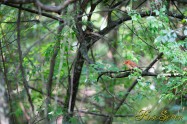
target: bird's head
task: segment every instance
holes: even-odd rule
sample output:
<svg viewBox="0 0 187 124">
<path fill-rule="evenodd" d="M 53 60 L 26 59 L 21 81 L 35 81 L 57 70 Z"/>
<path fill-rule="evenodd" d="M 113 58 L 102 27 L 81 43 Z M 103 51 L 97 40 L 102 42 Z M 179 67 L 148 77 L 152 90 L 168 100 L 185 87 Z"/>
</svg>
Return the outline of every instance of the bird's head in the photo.
<svg viewBox="0 0 187 124">
<path fill-rule="evenodd" d="M 129 60 L 125 60 L 124 63 L 126 65 L 130 64 L 132 62 Z"/>
</svg>

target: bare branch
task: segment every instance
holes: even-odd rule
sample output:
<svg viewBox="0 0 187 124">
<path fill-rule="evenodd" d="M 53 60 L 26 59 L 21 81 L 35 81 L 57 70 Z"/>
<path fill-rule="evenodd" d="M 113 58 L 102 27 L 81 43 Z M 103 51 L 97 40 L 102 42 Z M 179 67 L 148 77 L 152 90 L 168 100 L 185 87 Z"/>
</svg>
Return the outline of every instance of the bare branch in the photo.
<svg viewBox="0 0 187 124">
<path fill-rule="evenodd" d="M 60 47 L 60 40 L 59 37 L 54 47 L 54 52 L 51 58 L 50 63 L 50 68 L 48 77 L 48 81 L 46 89 L 47 89 L 47 93 L 48 97 L 51 97 L 52 84 L 53 82 L 54 68 L 56 63 L 54 62 L 56 62 L 56 58 L 58 54 Z M 58 33 L 59 36 L 61 31 L 62 31 L 63 26 L 60 22 L 58 29 L 57 33 Z M 51 103 L 50 102 L 49 98 L 47 101 L 47 104 Z"/>
<path fill-rule="evenodd" d="M 8 3 L 19 4 L 25 4 L 34 3 L 35 0 L 0 0 L 0 2 L 4 3 Z"/>
<path fill-rule="evenodd" d="M 103 72 L 98 76 L 97 80 L 98 82 L 100 78 L 104 75 L 106 75 L 110 77 L 111 78 L 123 78 L 127 77 L 135 71 L 133 70 L 129 71 L 131 70 L 125 70 L 123 71 L 115 71 L 117 72 L 113 71 Z M 159 76 L 166 77 L 182 77 L 187 75 L 183 75 L 178 73 L 173 74 L 167 73 L 169 74 L 165 73 L 167 74 L 157 74 L 149 72 L 147 72 L 143 71 L 141 75 L 141 76 L 145 77 L 143 76 L 155 76 L 155 77 L 159 75 Z M 115 73 L 118 73 L 116 76 Z"/>
<path fill-rule="evenodd" d="M 80 110 L 78 112 L 92 115 L 96 116 L 109 117 L 110 115 L 99 113 L 92 112 Z M 113 117 L 134 117 L 134 115 L 132 114 L 129 114 L 125 115 L 116 115 Z"/>
<path fill-rule="evenodd" d="M 41 12 L 34 10 L 22 7 L 20 8 L 19 6 L 7 3 L 4 3 L 4 5 L 5 5 L 16 8 L 26 11 L 31 13 L 38 14 L 39 14 L 46 17 L 59 21 L 63 23 L 64 23 L 64 20 L 63 19 L 53 15 L 46 13 Z"/>
<path fill-rule="evenodd" d="M 51 12 L 62 13 L 60 12 L 70 4 L 76 1 L 77 0 L 66 0 L 62 5 L 56 6 L 51 6 L 45 5 L 38 0 L 36 0 L 35 5 L 36 3 L 36 7 L 37 6 L 43 10 Z"/>
<path fill-rule="evenodd" d="M 175 2 L 171 0 L 171 1 L 176 8 L 183 17 L 185 17 L 183 13 L 181 12 L 179 8 L 175 3 Z"/>
</svg>

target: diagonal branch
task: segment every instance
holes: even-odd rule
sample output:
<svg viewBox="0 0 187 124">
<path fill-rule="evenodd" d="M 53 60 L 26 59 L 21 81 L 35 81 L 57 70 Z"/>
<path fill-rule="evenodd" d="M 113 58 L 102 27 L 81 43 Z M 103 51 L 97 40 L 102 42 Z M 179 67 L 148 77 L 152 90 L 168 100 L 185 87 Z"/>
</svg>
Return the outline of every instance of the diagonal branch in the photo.
<svg viewBox="0 0 187 124">
<path fill-rule="evenodd" d="M 183 13 L 181 12 L 179 8 L 175 3 L 175 2 L 171 0 L 171 1 L 176 8 L 183 17 L 185 17 Z"/>
<path fill-rule="evenodd" d="M 98 32 L 98 34 L 103 35 L 107 34 L 112 29 L 126 21 L 131 20 L 131 18 L 127 13 L 126 11 L 125 14 L 122 18 L 117 19 L 119 20 L 113 21 L 112 22 L 109 26 L 108 26 L 102 30 Z M 140 12 L 140 16 L 143 17 L 152 16 L 156 16 L 156 13 L 154 12 L 148 11 L 150 12 L 145 11 L 147 12 Z M 171 13 L 170 12 L 168 16 L 175 17 L 173 18 L 183 19 L 183 16 L 179 15 L 174 15 Z"/>
<path fill-rule="evenodd" d="M 48 78 L 48 82 L 46 87 L 47 91 L 47 96 L 50 97 L 51 97 L 51 93 L 53 80 L 54 71 L 56 59 L 57 56 L 60 48 L 60 40 L 58 37 L 58 40 L 54 47 L 54 52 L 51 58 L 50 63 L 50 68 Z M 63 27 L 64 26 L 60 23 L 59 27 L 58 28 L 58 35 L 60 35 L 60 33 Z M 50 102 L 48 98 L 47 103 L 48 105 Z"/>
</svg>

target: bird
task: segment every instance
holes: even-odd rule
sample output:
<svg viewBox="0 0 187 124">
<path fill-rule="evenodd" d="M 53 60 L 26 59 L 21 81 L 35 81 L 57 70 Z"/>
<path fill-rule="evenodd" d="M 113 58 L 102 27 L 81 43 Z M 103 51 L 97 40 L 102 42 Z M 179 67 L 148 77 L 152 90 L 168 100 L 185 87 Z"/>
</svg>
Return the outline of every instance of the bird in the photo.
<svg viewBox="0 0 187 124">
<path fill-rule="evenodd" d="M 128 69 L 131 69 L 138 68 L 138 65 L 134 62 L 130 60 L 125 60 L 123 64 L 126 65 Z"/>
</svg>

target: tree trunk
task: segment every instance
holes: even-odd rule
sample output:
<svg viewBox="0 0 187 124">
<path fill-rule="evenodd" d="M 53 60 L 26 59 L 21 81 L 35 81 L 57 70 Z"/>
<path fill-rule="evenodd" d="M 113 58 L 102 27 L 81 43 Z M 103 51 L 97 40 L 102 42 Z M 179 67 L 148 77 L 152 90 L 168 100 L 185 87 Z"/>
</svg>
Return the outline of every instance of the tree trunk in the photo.
<svg viewBox="0 0 187 124">
<path fill-rule="evenodd" d="M 71 79 L 70 78 L 69 82 L 66 99 L 65 102 L 65 115 L 63 120 L 63 124 L 65 123 L 66 124 L 70 123 L 70 120 L 72 116 L 73 118 L 73 113 L 76 100 L 76 96 L 78 91 L 79 84 L 79 80 L 81 75 L 82 68 L 84 63 L 84 60 L 81 54 L 81 45 L 78 49 L 76 59 L 74 64 L 73 67 Z"/>
<path fill-rule="evenodd" d="M 5 115 L 7 115 L 8 109 L 7 101 L 5 95 L 6 97 L 5 93 L 6 89 L 5 91 L 5 84 L 2 71 L 1 72 L 1 67 L 0 70 L 0 124 L 9 124 L 9 118 Z"/>
</svg>

